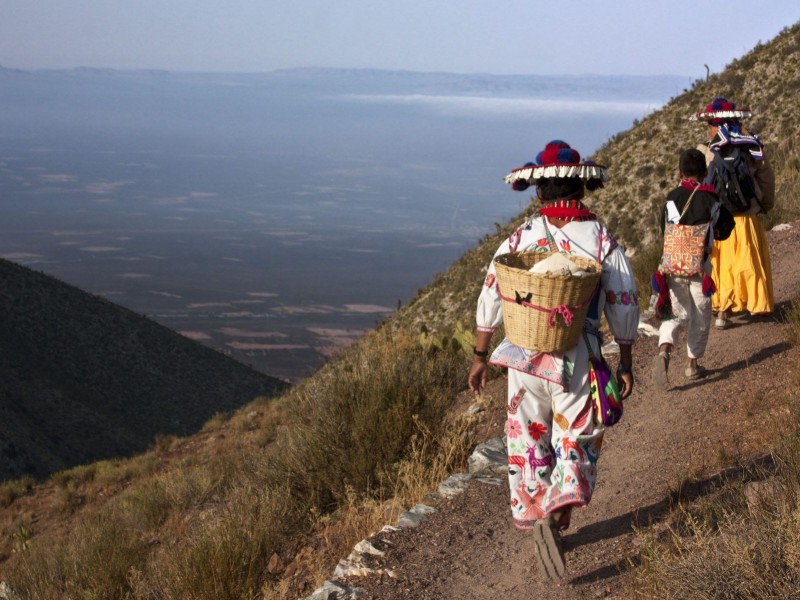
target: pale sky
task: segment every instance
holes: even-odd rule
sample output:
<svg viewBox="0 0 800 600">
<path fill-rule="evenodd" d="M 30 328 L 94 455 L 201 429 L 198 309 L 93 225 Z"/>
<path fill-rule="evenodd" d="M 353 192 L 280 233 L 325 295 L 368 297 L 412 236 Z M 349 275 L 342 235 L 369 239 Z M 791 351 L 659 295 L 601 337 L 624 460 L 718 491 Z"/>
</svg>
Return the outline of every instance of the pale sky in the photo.
<svg viewBox="0 0 800 600">
<path fill-rule="evenodd" d="M 496 2 L 484 0 L 334 0 L 0 0 L 0 66 L 20 69 L 91 67 L 185 71 L 252 72 L 297 67 L 330 67 L 502 74 L 676 74 L 704 78 L 706 63 L 714 73 L 761 41 L 765 42 L 800 19 L 799 0 L 701 2 L 697 0 L 587 0 L 554 2 L 511 0 Z"/>
</svg>

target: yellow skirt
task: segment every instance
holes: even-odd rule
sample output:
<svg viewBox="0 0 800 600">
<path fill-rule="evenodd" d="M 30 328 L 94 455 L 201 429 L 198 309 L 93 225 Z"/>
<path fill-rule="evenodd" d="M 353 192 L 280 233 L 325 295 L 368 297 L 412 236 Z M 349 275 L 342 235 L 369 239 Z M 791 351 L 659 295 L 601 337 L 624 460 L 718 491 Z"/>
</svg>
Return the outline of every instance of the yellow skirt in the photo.
<svg viewBox="0 0 800 600">
<path fill-rule="evenodd" d="M 772 313 L 774 305 L 770 256 L 763 226 L 758 215 L 734 215 L 735 227 L 728 239 L 715 242 L 712 251 L 712 277 L 717 289 L 712 298 L 712 307 L 714 311 L 721 310 L 735 312 L 747 311 L 752 314 Z"/>
</svg>

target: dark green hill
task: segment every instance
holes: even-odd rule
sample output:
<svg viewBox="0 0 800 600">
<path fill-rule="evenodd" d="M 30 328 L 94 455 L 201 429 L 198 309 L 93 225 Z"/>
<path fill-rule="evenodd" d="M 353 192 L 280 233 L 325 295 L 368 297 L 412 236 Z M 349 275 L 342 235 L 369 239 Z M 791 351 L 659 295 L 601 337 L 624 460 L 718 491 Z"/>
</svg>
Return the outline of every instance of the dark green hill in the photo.
<svg viewBox="0 0 800 600">
<path fill-rule="evenodd" d="M 140 315 L 33 270 L 0 259 L 0 480 L 25 474 L 40 476 L 78 464 L 135 453 L 147 449 L 158 435 L 186 435 L 196 431 L 215 413 L 234 410 L 258 396 L 270 396 L 285 388 L 287 384 L 256 371 L 180 335 Z"/>
</svg>

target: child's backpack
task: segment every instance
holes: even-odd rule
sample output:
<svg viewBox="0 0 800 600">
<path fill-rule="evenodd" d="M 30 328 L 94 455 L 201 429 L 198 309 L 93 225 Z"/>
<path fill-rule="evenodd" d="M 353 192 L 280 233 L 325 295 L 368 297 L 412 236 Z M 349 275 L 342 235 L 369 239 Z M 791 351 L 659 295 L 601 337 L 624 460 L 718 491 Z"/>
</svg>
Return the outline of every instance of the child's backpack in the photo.
<svg viewBox="0 0 800 600">
<path fill-rule="evenodd" d="M 679 221 L 687 211 L 698 188 L 695 188 L 686 203 L 683 210 L 677 218 L 669 219 L 669 210 L 666 219 L 662 255 L 658 270 L 663 274 L 690 277 L 704 274 L 704 262 L 709 230 L 711 222 L 694 225 L 682 225 Z"/>
<path fill-rule="evenodd" d="M 713 174 L 713 183 L 720 202 L 733 214 L 742 213 L 749 210 L 753 202 L 757 202 L 755 182 L 753 178 L 747 161 L 748 155 L 747 150 L 736 146 L 727 146 L 714 153 L 712 164 Z"/>
</svg>

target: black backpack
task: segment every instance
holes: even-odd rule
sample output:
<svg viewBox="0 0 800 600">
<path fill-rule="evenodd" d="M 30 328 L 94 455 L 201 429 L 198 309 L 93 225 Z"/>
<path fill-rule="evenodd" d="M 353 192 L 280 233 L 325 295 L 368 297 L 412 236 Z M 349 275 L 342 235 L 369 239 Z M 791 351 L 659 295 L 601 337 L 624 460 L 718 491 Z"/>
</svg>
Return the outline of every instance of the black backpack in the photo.
<svg viewBox="0 0 800 600">
<path fill-rule="evenodd" d="M 748 150 L 735 146 L 721 148 L 714 155 L 709 174 L 720 201 L 731 213 L 741 213 L 749 210 L 753 201 L 757 202 L 755 182 L 751 173 L 748 161 Z"/>
</svg>

